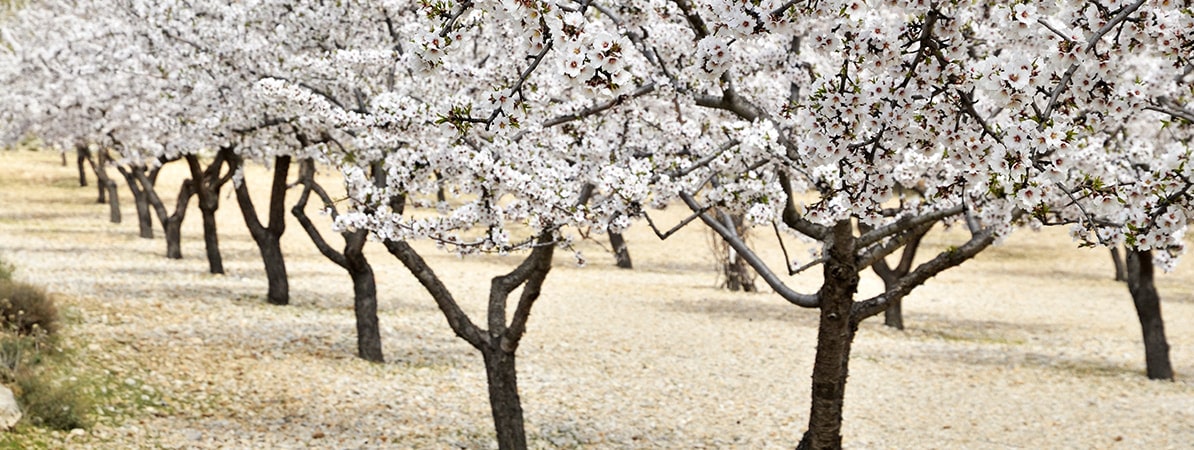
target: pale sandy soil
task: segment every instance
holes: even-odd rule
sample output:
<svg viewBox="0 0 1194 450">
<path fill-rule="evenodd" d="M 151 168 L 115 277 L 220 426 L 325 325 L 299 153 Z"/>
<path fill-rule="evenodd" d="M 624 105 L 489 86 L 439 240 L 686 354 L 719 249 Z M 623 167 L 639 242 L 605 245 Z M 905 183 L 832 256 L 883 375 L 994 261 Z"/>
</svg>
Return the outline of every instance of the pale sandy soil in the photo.
<svg viewBox="0 0 1194 450">
<path fill-rule="evenodd" d="M 76 187 L 72 168 L 59 166 L 57 154 L 0 152 L 0 256 L 20 266 L 16 276 L 55 291 L 72 321 L 69 339 L 80 346 L 80 360 L 144 388 L 158 402 L 120 423 L 105 422 L 82 435 L 48 433 L 37 437 L 55 448 L 485 448 L 493 446 L 481 358 L 452 334 L 431 301 L 400 265 L 375 245 L 371 254 L 378 276 L 386 364 L 376 365 L 355 360 L 349 277 L 319 255 L 293 220 L 284 239 L 291 279 L 292 306 L 264 305 L 265 277 L 232 197 L 223 198 L 220 234 L 229 275 L 206 275 L 198 211 L 193 211 L 184 228 L 184 261 L 165 260 L 163 241 L 138 239 L 130 195 L 122 188 L 125 224 L 106 223 L 106 207 L 94 204 L 94 189 Z M 853 349 L 843 431 L 847 448 L 1076 448 L 1190 448 L 1194 440 L 1194 265 L 1189 261 L 1159 280 L 1177 382 L 1145 380 L 1139 330 L 1126 287 L 1113 281 L 1106 250 L 1080 250 L 1059 230 L 1020 233 L 961 268 L 932 280 L 906 300 L 907 332 L 890 331 L 874 320 L 864 323 Z M 816 312 L 791 307 L 772 294 L 735 294 L 716 290 L 706 234 L 697 227 L 661 243 L 642 226 L 627 234 L 637 269 L 620 271 L 597 243 L 581 244 L 590 265 L 577 269 L 568 254 L 558 256 L 520 352 L 520 384 L 531 443 L 539 448 L 791 448 L 806 426 Z M 514 259 L 492 256 L 461 259 L 424 247 L 428 259 L 473 314 L 480 313 L 488 278 L 513 266 Z M 163 173 L 164 197 L 173 198 L 180 172 Z M 935 232 L 926 243 L 938 250 L 958 237 Z M 813 291 L 817 275 L 793 280 L 794 285 Z M 874 292 L 880 284 L 868 274 L 862 293 Z M 261 184 L 264 172 L 254 169 L 248 178 Z M 668 210 L 660 219 L 675 222 L 680 213 Z"/>
</svg>

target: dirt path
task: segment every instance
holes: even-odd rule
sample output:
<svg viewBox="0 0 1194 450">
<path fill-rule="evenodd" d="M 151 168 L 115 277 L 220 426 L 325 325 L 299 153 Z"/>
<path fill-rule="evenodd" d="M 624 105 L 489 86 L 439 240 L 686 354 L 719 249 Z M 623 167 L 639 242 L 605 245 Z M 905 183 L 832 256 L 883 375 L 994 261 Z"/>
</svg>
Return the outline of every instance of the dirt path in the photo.
<svg viewBox="0 0 1194 450">
<path fill-rule="evenodd" d="M 484 448 L 493 445 L 480 356 L 453 336 L 431 301 L 400 265 L 376 246 L 370 254 L 378 272 L 385 365 L 356 360 L 348 275 L 319 255 L 294 223 L 283 240 L 292 279 L 292 306 L 266 306 L 263 270 L 231 198 L 222 203 L 220 227 L 228 276 L 206 276 L 198 211 L 192 211 L 184 227 L 184 261 L 164 259 L 164 241 L 138 239 L 131 199 L 122 189 L 125 224 L 110 225 L 91 188 L 77 188 L 71 167 L 59 167 L 56 153 L 0 152 L 0 256 L 18 265 L 17 277 L 60 293 L 82 360 L 152 393 L 146 405 L 121 423 L 105 423 L 84 434 L 50 433 L 37 437 L 52 448 Z M 957 270 L 930 281 L 905 302 L 907 332 L 890 331 L 874 321 L 863 324 L 855 347 L 847 392 L 844 434 L 848 448 L 1188 448 L 1194 437 L 1194 261 L 1159 279 L 1177 383 L 1151 382 L 1144 378 L 1139 329 L 1125 286 L 1112 281 L 1106 250 L 1079 250 L 1059 231 L 1023 232 Z M 805 427 L 816 316 L 767 294 L 733 294 L 715 290 L 706 234 L 695 228 L 661 243 L 639 226 L 627 235 L 637 269 L 621 272 L 600 245 L 582 243 L 589 265 L 578 269 L 567 254 L 559 256 L 520 351 L 520 382 L 532 446 L 544 448 L 791 448 Z M 455 258 L 421 246 L 470 312 L 480 312 L 489 277 L 511 267 L 512 261 L 498 257 Z M 182 173 L 169 168 L 162 174 L 163 196 L 172 197 Z M 937 249 L 956 242 L 958 237 L 937 232 L 926 241 Z M 878 290 L 879 280 L 867 276 L 862 293 Z M 795 281 L 800 286 L 815 286 L 816 274 Z M 659 212 L 662 221 L 677 221 L 677 211 Z M 247 178 L 260 183 L 263 172 L 253 170 Z"/>
</svg>

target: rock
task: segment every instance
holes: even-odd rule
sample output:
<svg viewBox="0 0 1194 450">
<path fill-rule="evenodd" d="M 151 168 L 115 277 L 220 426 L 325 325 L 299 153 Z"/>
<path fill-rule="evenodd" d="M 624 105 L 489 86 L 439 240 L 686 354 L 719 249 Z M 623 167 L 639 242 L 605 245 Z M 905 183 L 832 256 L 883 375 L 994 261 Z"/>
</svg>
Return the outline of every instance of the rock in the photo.
<svg viewBox="0 0 1194 450">
<path fill-rule="evenodd" d="M 0 386 L 0 429 L 5 430 L 11 429 L 22 417 L 22 413 L 13 393 L 10 389 L 4 386 Z"/>
</svg>

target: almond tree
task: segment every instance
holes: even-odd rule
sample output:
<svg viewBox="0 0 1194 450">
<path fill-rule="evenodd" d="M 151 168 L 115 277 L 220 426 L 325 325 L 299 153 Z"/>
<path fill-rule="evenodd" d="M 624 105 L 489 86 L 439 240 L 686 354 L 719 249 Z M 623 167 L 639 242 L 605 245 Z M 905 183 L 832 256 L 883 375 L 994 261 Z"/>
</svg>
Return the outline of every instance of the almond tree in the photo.
<svg viewBox="0 0 1194 450">
<path fill-rule="evenodd" d="M 1134 70 L 1139 61 L 1188 53 L 1189 31 L 1189 9 L 1174 8 L 1173 2 L 940 2 L 747 2 L 673 0 L 649 3 L 464 2 L 428 5 L 428 14 L 441 23 L 416 41 L 415 53 L 431 68 L 475 48 L 471 40 L 459 45 L 454 37 L 482 27 L 504 29 L 502 48 L 515 47 L 510 63 L 555 75 L 556 83 L 589 89 L 591 106 L 569 117 L 603 114 L 572 125 L 571 135 L 631 148 L 614 164 L 647 166 L 656 203 L 676 198 L 741 254 L 777 294 L 795 305 L 821 311 L 809 426 L 800 448 L 838 448 L 850 344 L 860 321 L 880 312 L 930 278 L 973 257 L 1017 226 L 1083 220 L 1081 174 L 1109 169 L 1115 163 L 1095 137 L 1167 97 L 1145 81 L 1147 74 Z M 788 272 L 821 265 L 824 283 L 814 293 L 793 288 L 735 233 L 730 215 L 742 213 L 750 222 L 802 235 L 822 245 L 811 264 L 783 263 Z M 534 124 L 525 115 L 570 101 L 570 97 L 524 90 L 525 75 L 477 95 L 506 100 L 496 106 L 473 100 L 440 115 L 452 124 Z M 882 295 L 856 300 L 859 273 L 920 238 L 935 222 L 965 226 L 971 236 L 920 263 L 898 267 Z M 896 192 L 896 186 L 925 186 L 920 198 L 905 198 Z M 1150 211 L 1147 202 L 1127 201 L 1120 211 Z M 1176 152 L 1175 161 L 1189 160 L 1189 153 Z M 797 200 L 808 191 L 814 194 L 812 201 Z"/>
</svg>

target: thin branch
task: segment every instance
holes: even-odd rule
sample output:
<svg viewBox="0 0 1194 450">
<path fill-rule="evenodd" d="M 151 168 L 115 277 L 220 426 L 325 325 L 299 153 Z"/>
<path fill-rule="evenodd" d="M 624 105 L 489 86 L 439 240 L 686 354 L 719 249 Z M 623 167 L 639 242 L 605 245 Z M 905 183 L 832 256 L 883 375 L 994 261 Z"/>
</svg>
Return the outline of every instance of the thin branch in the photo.
<svg viewBox="0 0 1194 450">
<path fill-rule="evenodd" d="M 740 141 L 735 139 L 724 144 L 715 152 L 702 158 L 686 168 L 678 170 L 671 175 L 674 178 L 680 178 L 685 176 L 699 168 L 706 166 L 718 157 L 727 151 L 740 144 Z"/>
<path fill-rule="evenodd" d="M 676 225 L 667 231 L 665 232 L 661 232 L 649 215 L 644 210 L 643 214 L 647 221 L 649 226 L 660 240 L 665 240 L 694 220 L 699 218 L 700 214 L 705 213 L 713 207 L 711 206 L 707 206 L 682 220 Z"/>
<path fill-rule="evenodd" d="M 1068 36 L 1050 24 L 1046 19 L 1042 17 L 1037 19 L 1037 23 L 1042 25 L 1062 39 L 1062 40 L 1075 45 L 1076 42 Z"/>
<path fill-rule="evenodd" d="M 555 117 L 543 123 L 541 128 L 547 128 L 573 121 L 583 119 L 610 109 L 623 103 L 628 100 L 637 98 L 652 92 L 656 89 L 656 85 L 653 81 L 640 87 L 631 93 L 621 95 L 615 98 L 599 104 L 597 104 L 583 110 L 568 114 Z M 521 137 L 522 133 L 514 139 Z"/>
<path fill-rule="evenodd" d="M 1137 10 L 1144 4 L 1146 0 L 1138 0 L 1138 1 L 1121 9 L 1119 13 L 1106 24 L 1090 36 L 1087 41 L 1082 53 L 1088 53 L 1093 51 L 1098 43 L 1106 34 L 1126 20 L 1131 14 Z M 1039 116 L 1041 126 L 1044 127 L 1045 122 L 1056 108 L 1061 94 L 1068 86 L 1079 65 L 1078 63 L 1073 63 L 1064 73 L 1058 83 L 1050 93 L 1049 100 L 1044 110 Z"/>
<path fill-rule="evenodd" d="M 820 299 L 818 295 L 812 294 L 803 294 L 792 289 L 782 282 L 779 278 L 753 250 L 749 248 L 733 230 L 727 228 L 715 218 L 709 215 L 707 211 L 708 207 L 702 206 L 690 194 L 681 192 L 680 197 L 692 211 L 697 212 L 702 221 L 725 240 L 781 297 L 798 306 L 810 308 L 814 308 L 820 306 Z"/>
<path fill-rule="evenodd" d="M 862 234 L 858 239 L 857 246 L 868 246 L 882 239 L 895 234 L 924 224 L 934 222 L 964 212 L 964 204 L 960 204 L 949 208 L 935 211 L 917 216 L 905 216 L 891 223 Z"/>
<path fill-rule="evenodd" d="M 1153 105 L 1145 106 L 1144 109 L 1162 113 L 1184 120 L 1191 123 L 1194 123 L 1194 111 L 1187 110 L 1172 104 L 1163 104 L 1155 106 Z"/>
</svg>

